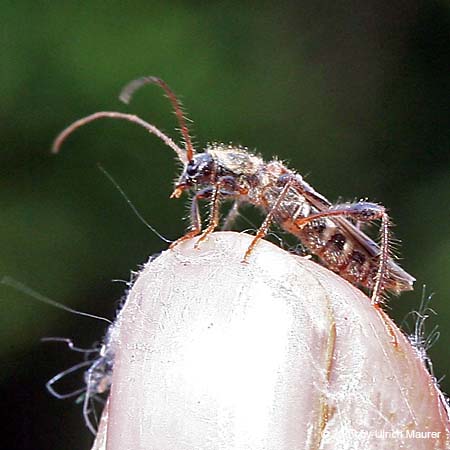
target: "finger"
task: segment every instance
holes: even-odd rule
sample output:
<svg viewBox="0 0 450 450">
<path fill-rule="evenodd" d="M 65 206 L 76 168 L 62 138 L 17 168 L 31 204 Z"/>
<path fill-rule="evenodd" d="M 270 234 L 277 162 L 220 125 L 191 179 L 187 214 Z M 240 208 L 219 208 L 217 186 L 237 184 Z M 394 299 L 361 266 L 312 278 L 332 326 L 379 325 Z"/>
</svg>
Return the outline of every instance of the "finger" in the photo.
<svg viewBox="0 0 450 450">
<path fill-rule="evenodd" d="M 228 232 L 214 234 L 195 251 L 195 239 L 188 241 L 163 254 L 145 266 L 134 285 L 112 331 L 112 344 L 116 355 L 109 403 L 94 449 L 216 450 L 229 448 L 256 450 L 387 448 L 445 449 L 449 442 L 449 420 L 442 397 L 415 350 L 390 320 L 370 303 L 368 298 L 341 278 L 307 259 L 296 257 L 265 241 L 259 243 L 246 264 L 240 263 L 252 236 Z"/>
</svg>

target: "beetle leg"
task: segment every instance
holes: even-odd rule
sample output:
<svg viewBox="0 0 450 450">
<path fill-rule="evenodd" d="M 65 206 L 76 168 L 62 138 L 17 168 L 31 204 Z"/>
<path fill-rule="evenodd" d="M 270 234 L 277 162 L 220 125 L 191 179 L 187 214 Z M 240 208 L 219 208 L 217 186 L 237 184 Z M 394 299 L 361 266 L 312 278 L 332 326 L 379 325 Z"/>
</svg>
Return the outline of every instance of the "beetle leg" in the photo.
<svg viewBox="0 0 450 450">
<path fill-rule="evenodd" d="M 191 230 L 181 237 L 172 243 L 169 248 L 173 248 L 177 245 L 182 242 L 190 239 L 196 236 L 201 233 L 201 218 L 199 210 L 198 199 L 202 195 L 202 191 L 198 193 L 196 193 L 191 202 L 190 218 L 191 222 Z"/>
<path fill-rule="evenodd" d="M 220 194 L 220 184 L 216 183 L 212 189 L 209 224 L 207 228 L 203 232 L 199 239 L 194 246 L 194 248 L 198 249 L 201 242 L 205 241 L 208 237 L 217 227 L 219 223 Z"/>
<path fill-rule="evenodd" d="M 371 302 L 375 305 L 381 302 L 382 298 L 382 293 L 384 286 L 384 279 L 387 274 L 389 255 L 389 217 L 384 207 L 375 203 L 363 202 L 359 202 L 351 204 L 337 205 L 327 210 L 312 214 L 306 217 L 298 219 L 294 222 L 297 227 L 302 228 L 307 224 L 315 220 L 330 217 L 345 217 L 352 218 L 360 222 L 369 222 L 373 220 L 381 219 L 381 240 L 378 269 L 375 278 L 375 283 L 371 298 Z"/>
<path fill-rule="evenodd" d="M 251 243 L 247 249 L 242 262 L 247 262 L 248 258 L 255 247 L 260 240 L 266 236 L 274 215 L 277 210 L 286 196 L 293 183 L 293 180 L 290 176 L 285 183 L 277 199 L 265 218 L 263 222 L 258 230 Z"/>
</svg>

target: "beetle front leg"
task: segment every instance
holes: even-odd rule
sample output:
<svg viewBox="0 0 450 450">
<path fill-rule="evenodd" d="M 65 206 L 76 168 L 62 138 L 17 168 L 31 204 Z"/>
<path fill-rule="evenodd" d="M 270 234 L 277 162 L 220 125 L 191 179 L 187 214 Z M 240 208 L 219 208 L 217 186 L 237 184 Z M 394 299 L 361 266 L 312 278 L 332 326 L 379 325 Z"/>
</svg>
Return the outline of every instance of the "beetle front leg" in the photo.
<svg viewBox="0 0 450 450">
<path fill-rule="evenodd" d="M 217 227 L 219 223 L 220 194 L 220 183 L 216 183 L 212 189 L 211 201 L 210 212 L 210 218 L 208 227 L 203 232 L 199 239 L 194 246 L 194 248 L 198 249 L 200 243 L 205 241 L 208 237 Z"/>
<path fill-rule="evenodd" d="M 196 236 L 201 233 L 201 219 L 198 202 L 199 196 L 201 199 L 202 192 L 198 192 L 200 193 L 196 193 L 191 202 L 190 216 L 191 226 L 191 230 L 181 237 L 172 243 L 169 248 L 173 248 L 177 245 L 182 242 L 190 239 Z"/>
</svg>

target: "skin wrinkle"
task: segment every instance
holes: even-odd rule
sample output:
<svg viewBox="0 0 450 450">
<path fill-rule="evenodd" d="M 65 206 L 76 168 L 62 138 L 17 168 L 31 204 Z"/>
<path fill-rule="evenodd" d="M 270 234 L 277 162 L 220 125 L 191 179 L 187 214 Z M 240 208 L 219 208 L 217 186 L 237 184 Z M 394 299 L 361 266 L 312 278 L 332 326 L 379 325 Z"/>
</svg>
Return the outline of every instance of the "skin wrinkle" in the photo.
<svg viewBox="0 0 450 450">
<path fill-rule="evenodd" d="M 335 355 L 336 333 L 336 323 L 335 325 L 333 310 L 329 296 L 321 281 L 314 278 L 313 272 L 306 267 L 301 267 L 311 275 L 311 280 L 321 286 L 326 297 L 328 316 L 330 325 L 329 328 L 329 337 L 326 344 L 325 359 L 325 364 L 326 382 L 329 383 L 331 376 L 331 369 Z M 311 450 L 319 449 L 321 444 L 323 434 L 330 416 L 331 409 L 326 399 L 327 395 L 326 393 L 322 393 L 319 398 L 319 409 L 321 412 L 318 418 L 318 431 L 313 440 Z M 316 365 L 315 360 L 309 348 L 306 353 L 311 356 L 311 361 L 313 365 Z"/>
<path fill-rule="evenodd" d="M 317 283 L 321 286 L 325 294 L 327 307 L 328 316 L 330 324 L 329 333 L 329 338 L 327 342 L 326 363 L 326 370 L 327 390 L 330 388 L 329 384 L 331 379 L 333 363 L 336 356 L 335 352 L 336 344 L 336 324 L 331 300 L 325 287 L 320 279 L 316 279 Z M 326 400 L 327 395 L 323 391 L 320 397 L 321 409 L 321 414 L 319 418 L 319 432 L 317 438 L 317 443 L 314 448 L 319 450 L 328 421 L 334 413 L 334 406 L 331 406 Z M 306 271 L 312 275 L 311 271 L 306 267 Z"/>
<path fill-rule="evenodd" d="M 326 383 L 329 383 L 331 376 L 331 371 L 335 355 L 336 335 L 336 324 L 334 320 L 333 308 L 328 294 L 322 282 L 314 278 L 313 272 L 307 268 L 303 267 L 311 276 L 311 280 L 321 286 L 325 294 L 326 300 L 329 323 L 329 330 L 328 337 L 325 348 L 325 363 Z M 319 398 L 319 405 L 320 414 L 318 417 L 318 431 L 313 440 L 311 450 L 315 450 L 320 448 L 322 437 L 331 413 L 332 409 L 326 400 L 327 394 L 322 392 Z M 314 363 L 314 359 L 310 351 L 307 349 L 307 354 L 311 355 L 313 365 Z M 287 293 L 291 293 L 289 289 Z M 285 283 L 289 285 L 289 282 Z"/>
<path fill-rule="evenodd" d="M 404 355 L 403 351 L 398 345 L 397 337 L 392 324 L 386 313 L 377 307 L 375 308 L 378 313 L 378 317 L 385 327 L 389 335 L 395 339 L 395 340 L 388 349 L 391 349 L 397 353 L 400 353 Z M 372 330 L 381 350 L 385 356 L 385 359 L 391 367 L 394 374 L 395 381 L 398 386 L 400 391 L 404 393 L 404 389 L 392 365 L 391 360 L 387 354 L 386 349 L 381 342 L 380 336 L 373 324 L 369 323 L 370 327 Z M 414 426 L 418 427 L 419 423 L 410 403 L 406 395 L 403 395 L 402 397 L 411 416 L 414 422 Z M 388 423 L 390 423 L 389 419 L 380 412 L 380 408 L 378 408 L 371 402 L 369 398 L 365 398 L 369 405 L 373 407 L 374 411 L 378 414 Z M 442 417 L 443 413 L 441 409 L 438 414 Z M 405 337 L 400 333 L 401 338 L 405 339 Z M 340 410 L 338 407 L 338 415 L 340 414 Z M 435 395 L 433 391 L 431 396 Z M 448 421 L 448 417 L 444 418 Z M 370 299 L 366 298 L 369 302 Z"/>
<path fill-rule="evenodd" d="M 333 361 L 335 356 L 336 334 L 336 325 L 333 319 L 333 320 L 330 324 L 330 330 L 326 356 L 327 366 L 327 379 L 328 385 L 330 380 L 332 372 Z M 327 425 L 329 419 L 332 417 L 334 408 L 328 403 L 324 394 L 321 395 L 322 412 L 321 417 L 320 436 L 317 449 L 319 448 L 322 441 L 323 434 Z"/>
</svg>

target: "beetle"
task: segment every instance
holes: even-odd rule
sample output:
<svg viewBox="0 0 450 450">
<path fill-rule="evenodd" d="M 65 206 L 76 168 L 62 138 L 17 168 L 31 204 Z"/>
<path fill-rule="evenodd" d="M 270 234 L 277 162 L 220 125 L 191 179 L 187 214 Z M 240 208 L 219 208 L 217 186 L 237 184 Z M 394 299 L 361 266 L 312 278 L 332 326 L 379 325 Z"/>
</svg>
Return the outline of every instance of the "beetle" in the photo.
<svg viewBox="0 0 450 450">
<path fill-rule="evenodd" d="M 180 148 L 174 141 L 153 125 L 135 115 L 108 111 L 98 112 L 78 120 L 62 131 L 54 141 L 52 152 L 57 153 L 65 139 L 76 129 L 99 118 L 111 118 L 131 121 L 145 128 L 174 150 L 184 167 L 170 198 L 178 198 L 186 191 L 193 192 L 190 211 L 191 227 L 186 234 L 173 243 L 172 247 L 185 240 L 201 235 L 194 246 L 198 247 L 219 226 L 220 205 L 223 200 L 235 200 L 227 220 L 229 224 L 236 217 L 241 204 L 248 203 L 260 208 L 266 215 L 252 242 L 244 255 L 243 262 L 247 261 L 259 240 L 265 237 L 272 223 L 277 223 L 281 228 L 295 236 L 321 263 L 353 284 L 372 291 L 371 300 L 374 305 L 382 302 L 384 292 L 398 293 L 413 289 L 414 278 L 399 266 L 390 255 L 390 219 L 385 207 L 380 204 L 364 201 L 334 205 L 307 183 L 299 173 L 290 169 L 277 159 L 267 162 L 244 147 L 220 144 L 210 144 L 201 152 L 195 152 L 179 99 L 161 78 L 149 76 L 133 80 L 124 87 L 120 95 L 122 101 L 128 104 L 136 90 L 147 84 L 157 84 L 163 89 L 170 101 L 177 117 L 184 142 L 184 148 Z M 359 224 L 381 220 L 381 244 L 377 244 L 359 228 Z M 199 209 L 199 200 L 210 200 L 210 217 L 208 226 L 203 230 Z"/>
</svg>

